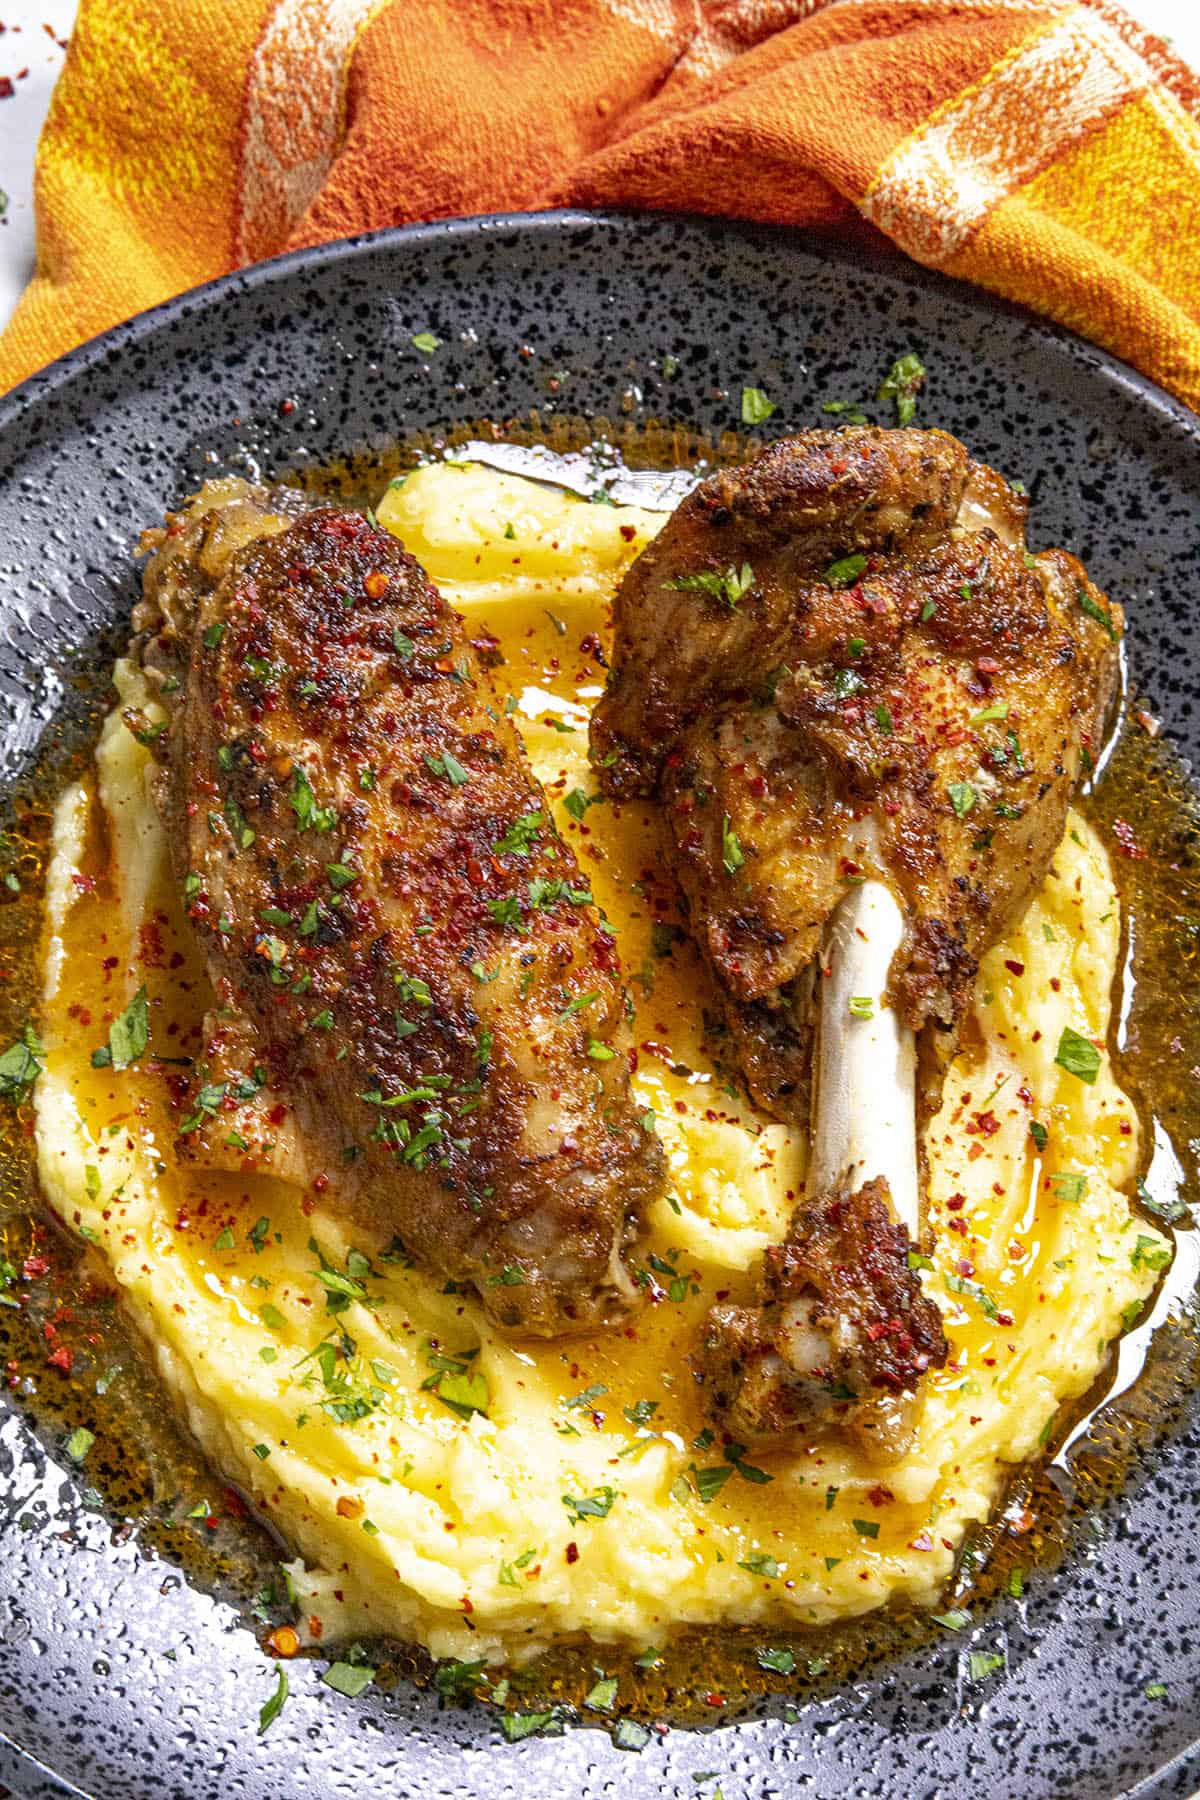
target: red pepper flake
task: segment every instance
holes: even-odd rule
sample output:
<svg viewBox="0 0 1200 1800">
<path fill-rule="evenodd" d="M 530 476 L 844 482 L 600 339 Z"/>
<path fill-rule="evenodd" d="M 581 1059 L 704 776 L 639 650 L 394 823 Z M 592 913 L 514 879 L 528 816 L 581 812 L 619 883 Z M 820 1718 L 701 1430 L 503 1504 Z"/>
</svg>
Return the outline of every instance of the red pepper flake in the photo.
<svg viewBox="0 0 1200 1800">
<path fill-rule="evenodd" d="M 381 600 L 390 586 L 390 576 L 385 572 L 378 570 L 371 570 L 363 577 L 363 587 L 368 597 L 373 600 Z"/>
<path fill-rule="evenodd" d="M 1134 860 L 1146 858 L 1146 851 L 1138 846 L 1132 827 L 1123 818 L 1116 818 L 1113 823 L 1113 833 L 1123 854 Z"/>
<path fill-rule="evenodd" d="M 1024 975 L 1025 971 L 1025 967 L 1024 963 L 1014 960 L 1006 959 L 1004 967 L 1012 974 L 1016 977 L 1020 977 Z"/>
<path fill-rule="evenodd" d="M 872 1505 L 878 1508 L 890 1503 L 895 1499 L 892 1491 L 883 1485 L 877 1485 L 868 1491 L 867 1498 Z"/>
<path fill-rule="evenodd" d="M 282 416 L 289 416 L 296 411 L 296 404 L 294 400 L 290 399 L 284 399 L 279 406 L 279 411 Z"/>
<path fill-rule="evenodd" d="M 72 1371 L 74 1359 L 74 1354 L 70 1348 L 64 1345 L 55 1349 L 46 1359 L 47 1366 L 55 1368 L 61 1372 L 69 1375 Z"/>
<path fill-rule="evenodd" d="M 992 1111 L 976 1113 L 966 1127 L 967 1134 L 990 1136 L 995 1134 L 1000 1128 L 1000 1122 Z"/>
<path fill-rule="evenodd" d="M 32 1255 L 24 1259 L 22 1266 L 22 1274 L 25 1280 L 30 1281 L 36 1280 L 48 1273 L 51 1265 L 47 1259 L 39 1255 Z"/>
<path fill-rule="evenodd" d="M 726 1697 L 722 1694 L 715 1691 L 711 1691 L 704 1696 L 704 1704 L 711 1708 L 723 1708 L 727 1703 Z"/>
<path fill-rule="evenodd" d="M 568 1565 L 573 1565 L 579 1559 L 579 1551 L 576 1541 L 571 1541 L 566 1545 L 565 1558 Z"/>
<path fill-rule="evenodd" d="M 14 93 L 14 85 L 13 81 L 10 77 L 4 76 L 0 78 L 0 99 L 6 99 L 12 97 Z"/>
</svg>

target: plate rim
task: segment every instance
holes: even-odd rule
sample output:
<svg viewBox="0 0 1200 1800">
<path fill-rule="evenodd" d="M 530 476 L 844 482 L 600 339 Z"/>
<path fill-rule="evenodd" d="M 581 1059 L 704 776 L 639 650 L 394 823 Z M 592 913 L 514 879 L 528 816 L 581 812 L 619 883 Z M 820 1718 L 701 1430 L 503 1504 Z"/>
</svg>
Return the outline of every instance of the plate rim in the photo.
<svg viewBox="0 0 1200 1800">
<path fill-rule="evenodd" d="M 619 231 L 652 221 L 728 236 L 795 238 L 828 260 L 858 270 L 875 267 L 937 293 L 953 295 L 955 302 L 1020 321 L 1108 373 L 1128 392 L 1147 404 L 1200 448 L 1200 414 L 1123 358 L 1018 301 L 915 261 L 888 240 L 863 241 L 823 229 L 668 209 L 553 209 L 456 215 L 334 238 L 236 268 L 188 288 L 97 333 L 35 371 L 0 397 L 0 432 L 19 422 L 28 412 L 117 351 L 139 343 L 175 320 L 217 303 L 233 290 L 252 292 L 286 279 L 299 268 L 326 268 L 375 250 L 510 232 L 553 239 L 567 229 L 582 231 L 607 226 Z"/>
<path fill-rule="evenodd" d="M 0 432 L 7 434 L 110 360 L 153 338 L 155 334 L 234 295 L 267 291 L 305 269 L 323 270 L 372 254 L 513 233 L 528 241 L 556 241 L 565 233 L 611 228 L 615 234 L 654 222 L 702 231 L 711 237 L 792 240 L 811 253 L 859 274 L 876 270 L 937 295 L 952 297 L 956 306 L 1016 320 L 1108 378 L 1134 403 L 1149 410 L 1200 458 L 1200 415 L 1149 377 L 1113 353 L 1022 304 L 913 261 L 886 240 L 867 242 L 799 226 L 669 210 L 563 208 L 462 215 L 352 235 L 301 248 L 225 273 L 187 289 L 100 332 L 40 368 L 0 397 Z M 34 1778 L 38 1794 L 59 1794 L 66 1800 L 87 1800 L 92 1784 L 83 1789 L 0 1728 L 0 1773 L 7 1781 Z M 1123 1792 L 1122 1800 L 1149 1800 L 1186 1791 L 1173 1785 L 1181 1775 L 1200 1779 L 1200 1723 L 1193 1741 Z"/>
</svg>

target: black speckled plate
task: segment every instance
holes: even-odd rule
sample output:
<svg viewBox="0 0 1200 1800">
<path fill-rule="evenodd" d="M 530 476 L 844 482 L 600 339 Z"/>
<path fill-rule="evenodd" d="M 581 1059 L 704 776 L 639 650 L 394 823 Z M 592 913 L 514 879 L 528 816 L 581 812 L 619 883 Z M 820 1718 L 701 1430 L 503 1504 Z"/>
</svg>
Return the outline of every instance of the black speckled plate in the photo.
<svg viewBox="0 0 1200 1800">
<path fill-rule="evenodd" d="M 9 773 L 25 763 L 69 687 L 70 653 L 128 612 L 136 533 L 216 466 L 282 471 L 462 420 L 562 411 L 631 421 L 664 415 L 712 432 L 736 425 L 741 385 L 764 387 L 779 407 L 766 432 L 820 422 L 822 400 L 870 396 L 894 354 L 916 348 L 932 373 L 920 419 L 945 426 L 1033 490 L 1035 541 L 1070 544 L 1128 609 L 1134 672 L 1186 752 L 1200 748 L 1194 696 L 1200 659 L 1200 423 L 1182 407 L 1103 353 L 899 259 L 856 254 L 789 234 L 682 219 L 561 214 L 438 224 L 304 252 L 185 296 L 84 347 L 0 403 L 0 682 Z M 1076 1556 L 990 1616 L 988 1644 L 1007 1650 L 1004 1679 L 972 1687 L 953 1635 L 834 1694 L 801 1702 L 799 1723 L 771 1716 L 699 1734 L 677 1728 L 636 1755 L 616 1749 L 600 1728 L 506 1746 L 483 1709 L 444 1711 L 408 1685 L 348 1703 L 321 1686 L 316 1664 L 291 1664 L 292 1700 L 265 1738 L 254 1729 L 273 1677 L 251 1632 L 227 1603 L 186 1586 L 86 1504 L 77 1472 L 12 1409 L 0 1409 L 0 1776 L 21 1795 L 86 1794 L 100 1800 L 274 1800 L 283 1795 L 597 1797 L 712 1793 L 692 1777 L 716 1769 L 726 1800 L 800 1793 L 834 1796 L 1185 1796 L 1200 1780 L 1200 1410 L 1193 1408 Z M 431 358 L 410 341 L 428 328 L 444 342 Z M 674 380 L 661 379 L 665 353 L 679 359 Z M 1167 1683 L 1166 1700 L 1143 1695 L 1155 1679 Z"/>
</svg>

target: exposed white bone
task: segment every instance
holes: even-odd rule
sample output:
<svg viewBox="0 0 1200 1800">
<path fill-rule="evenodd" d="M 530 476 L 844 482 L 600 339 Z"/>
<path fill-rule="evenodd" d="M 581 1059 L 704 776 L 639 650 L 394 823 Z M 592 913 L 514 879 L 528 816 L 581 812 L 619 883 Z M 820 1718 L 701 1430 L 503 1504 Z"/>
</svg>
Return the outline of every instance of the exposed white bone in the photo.
<svg viewBox="0 0 1200 1800">
<path fill-rule="evenodd" d="M 854 1192 L 876 1176 L 887 1178 L 895 1215 L 916 1242 L 920 1230 L 915 1087 L 916 1059 L 914 1035 L 886 1001 L 891 962 L 904 937 L 905 917 L 895 897 L 883 883 L 870 877 L 849 891 L 832 918 L 820 963 L 818 1038 L 814 1071 L 811 1150 L 807 1189 L 810 1196 L 837 1191 Z"/>
</svg>

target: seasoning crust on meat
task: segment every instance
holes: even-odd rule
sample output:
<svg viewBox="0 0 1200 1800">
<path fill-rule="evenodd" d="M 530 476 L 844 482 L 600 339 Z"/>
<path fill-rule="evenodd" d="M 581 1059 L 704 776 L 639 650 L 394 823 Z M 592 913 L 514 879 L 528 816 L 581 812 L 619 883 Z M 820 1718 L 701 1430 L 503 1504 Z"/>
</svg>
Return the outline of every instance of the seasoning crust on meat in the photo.
<svg viewBox="0 0 1200 1800">
<path fill-rule="evenodd" d="M 629 1102 L 624 1003 L 614 945 L 570 850 L 558 837 L 513 726 L 500 709 L 463 624 L 396 541 L 360 515 L 229 481 L 205 493 L 157 534 L 137 617 L 142 659 L 167 708 L 157 798 L 170 832 L 175 873 L 205 952 L 218 1002 L 180 1149 L 198 1138 L 239 1145 L 236 1162 L 300 1178 L 400 1236 L 409 1253 L 441 1275 L 475 1288 L 493 1320 L 513 1330 L 545 1335 L 591 1323 L 631 1287 L 620 1258 L 640 1207 L 661 1185 L 661 1154 Z"/>
</svg>

